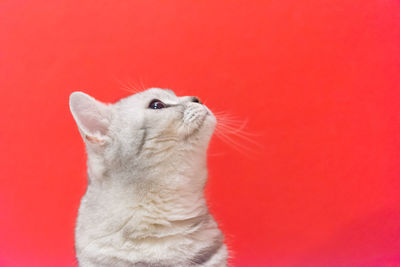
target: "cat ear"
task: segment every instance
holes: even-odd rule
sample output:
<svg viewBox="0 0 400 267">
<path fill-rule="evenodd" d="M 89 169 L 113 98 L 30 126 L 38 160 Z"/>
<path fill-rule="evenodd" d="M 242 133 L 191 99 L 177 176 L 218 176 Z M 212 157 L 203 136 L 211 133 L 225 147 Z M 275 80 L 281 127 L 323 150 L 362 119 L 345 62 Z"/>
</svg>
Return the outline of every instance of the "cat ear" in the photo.
<svg viewBox="0 0 400 267">
<path fill-rule="evenodd" d="M 111 119 L 111 107 L 105 104 L 98 101 L 92 97 L 82 92 L 73 92 L 70 96 L 69 102 L 70 110 L 84 139 L 89 142 L 95 144 L 104 144 L 108 138 L 107 134 L 109 127 Z"/>
</svg>

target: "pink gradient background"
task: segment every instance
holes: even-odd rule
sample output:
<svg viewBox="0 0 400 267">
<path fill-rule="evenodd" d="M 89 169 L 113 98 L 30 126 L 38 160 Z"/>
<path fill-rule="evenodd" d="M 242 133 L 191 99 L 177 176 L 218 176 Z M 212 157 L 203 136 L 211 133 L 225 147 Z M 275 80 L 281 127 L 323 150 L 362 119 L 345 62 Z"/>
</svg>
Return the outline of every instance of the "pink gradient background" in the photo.
<svg viewBox="0 0 400 267">
<path fill-rule="evenodd" d="M 123 83 L 170 88 L 180 94 L 200 96 L 212 110 L 229 112 L 239 118 L 249 120 L 247 128 L 261 148 L 252 147 L 252 156 L 243 155 L 215 138 L 211 142 L 209 164 L 210 176 L 207 193 L 211 209 L 224 231 L 233 256 L 230 264 L 237 266 L 400 266 L 400 2 L 393 0 L 323 1 L 319 0 L 221 1 L 51 1 L 39 0 L 16 1 L 2 0 L 0 7 L 0 266 L 76 266 L 73 244 L 74 223 L 80 198 L 86 187 L 84 147 L 68 109 L 68 95 L 75 90 L 82 90 L 103 101 L 111 102 L 130 94 L 121 89 Z"/>
</svg>

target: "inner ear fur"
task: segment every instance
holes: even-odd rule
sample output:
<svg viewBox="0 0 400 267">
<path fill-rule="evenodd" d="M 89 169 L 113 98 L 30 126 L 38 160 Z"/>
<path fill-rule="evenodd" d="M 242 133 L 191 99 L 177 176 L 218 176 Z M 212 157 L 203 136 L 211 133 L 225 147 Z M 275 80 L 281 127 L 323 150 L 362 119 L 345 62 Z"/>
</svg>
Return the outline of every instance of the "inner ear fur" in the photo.
<svg viewBox="0 0 400 267">
<path fill-rule="evenodd" d="M 70 104 L 70 110 L 81 133 L 85 140 L 91 143 L 100 144 L 104 144 L 107 137 L 108 132 L 111 120 L 111 108 L 109 104 L 105 104 L 82 92 L 73 92 L 70 96 L 69 106 Z"/>
</svg>

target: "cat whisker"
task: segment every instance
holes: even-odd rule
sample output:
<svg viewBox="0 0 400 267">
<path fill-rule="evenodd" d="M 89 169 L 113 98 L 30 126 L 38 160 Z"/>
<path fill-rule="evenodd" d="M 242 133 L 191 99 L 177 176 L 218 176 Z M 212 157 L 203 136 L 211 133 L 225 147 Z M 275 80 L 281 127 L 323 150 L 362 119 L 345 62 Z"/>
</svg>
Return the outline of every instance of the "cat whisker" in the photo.
<svg viewBox="0 0 400 267">
<path fill-rule="evenodd" d="M 128 82 L 129 87 L 133 89 L 131 90 L 134 90 L 135 93 L 137 93 L 141 91 L 142 91 L 139 85 L 137 85 L 139 84 L 130 80 Z"/>
<path fill-rule="evenodd" d="M 217 117 L 217 123 L 215 133 L 215 135 L 228 145 L 240 152 L 249 156 L 249 153 L 253 154 L 263 147 L 253 138 L 258 134 L 251 133 L 245 129 L 248 123 L 247 119 L 241 121 L 228 114 L 224 112 L 217 112 L 213 114 Z M 257 147 L 257 149 L 254 148 Z"/>
<path fill-rule="evenodd" d="M 217 137 L 235 150 L 249 158 L 254 158 L 254 155 L 255 151 L 246 146 L 239 143 L 228 136 L 224 134 L 220 133 L 219 133 L 215 135 L 217 136 Z"/>
<path fill-rule="evenodd" d="M 227 134 L 236 136 L 245 140 L 255 145 L 259 146 L 259 143 L 255 141 L 255 140 L 250 137 L 253 137 L 257 135 L 253 134 L 252 134 L 244 132 L 244 126 L 243 126 L 239 128 L 233 128 L 225 126 L 220 126 L 217 131 L 217 132 L 220 131 Z"/>
<path fill-rule="evenodd" d="M 137 93 L 141 91 L 145 90 L 144 86 L 142 83 L 140 88 L 136 83 L 135 83 L 130 80 L 124 82 L 117 78 L 115 78 L 118 83 L 121 87 L 121 89 L 130 93 L 136 94 Z"/>
<path fill-rule="evenodd" d="M 145 86 L 143 81 L 141 77 L 140 80 L 141 89 L 144 90 L 142 91 L 146 90 L 146 86 Z"/>
<path fill-rule="evenodd" d="M 234 145 L 237 149 L 238 148 L 248 151 L 252 151 L 252 149 L 245 145 L 241 143 L 240 143 L 231 137 L 229 135 L 222 132 L 216 132 L 217 137 L 218 137 L 224 141 L 225 141 L 230 144 Z"/>
</svg>

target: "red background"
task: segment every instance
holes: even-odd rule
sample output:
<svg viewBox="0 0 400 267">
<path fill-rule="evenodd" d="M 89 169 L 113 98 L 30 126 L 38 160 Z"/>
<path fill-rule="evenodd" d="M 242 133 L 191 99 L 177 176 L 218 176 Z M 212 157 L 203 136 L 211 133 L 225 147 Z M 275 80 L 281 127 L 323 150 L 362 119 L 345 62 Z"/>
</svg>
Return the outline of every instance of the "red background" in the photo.
<svg viewBox="0 0 400 267">
<path fill-rule="evenodd" d="M 79 201 L 86 187 L 84 147 L 68 108 L 68 96 L 72 91 L 81 90 L 109 103 L 130 94 L 120 87 L 130 83 L 138 86 L 171 88 L 181 95 L 199 95 L 214 111 L 226 111 L 240 119 L 249 119 L 247 131 L 253 134 L 258 147 L 242 140 L 236 140 L 251 148 L 251 153 L 240 153 L 216 138 L 212 141 L 209 161 L 210 177 L 207 192 L 211 208 L 225 233 L 233 255 L 232 264 L 236 266 L 294 265 L 307 266 L 345 265 L 350 266 L 394 266 L 400 262 L 400 2 L 393 0 L 360 1 L 288 0 L 248 1 L 44 1 L 16 1 L 2 0 L 0 7 L 0 266 L 76 266 L 73 247 L 74 223 Z"/>
</svg>

